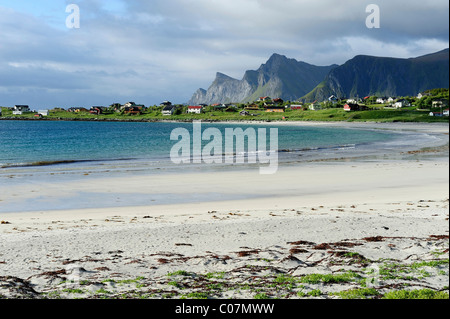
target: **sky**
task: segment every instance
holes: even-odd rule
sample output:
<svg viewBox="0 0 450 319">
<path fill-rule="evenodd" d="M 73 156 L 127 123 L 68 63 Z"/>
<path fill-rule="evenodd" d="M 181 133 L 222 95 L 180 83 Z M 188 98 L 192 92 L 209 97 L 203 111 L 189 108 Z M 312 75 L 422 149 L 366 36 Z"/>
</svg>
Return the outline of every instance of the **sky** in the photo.
<svg viewBox="0 0 450 319">
<path fill-rule="evenodd" d="M 345 0 L 79 0 L 0 0 L 0 106 L 25 104 L 34 109 L 68 108 L 78 106 L 87 107 L 132 101 L 146 106 L 157 105 L 166 100 L 176 103 L 186 103 L 198 88 L 208 89 L 218 71 L 241 80 L 246 70 L 256 70 L 275 53 L 316 65 L 342 64 L 359 54 L 391 57 L 408 58 L 436 52 L 449 47 L 449 0 Z M 73 3 L 79 8 L 79 28 L 70 28 L 74 12 L 65 10 Z M 375 12 L 366 10 L 371 3 L 379 7 L 379 20 L 372 19 Z M 367 19 L 372 22 L 379 21 L 379 28 L 367 28 Z"/>
</svg>

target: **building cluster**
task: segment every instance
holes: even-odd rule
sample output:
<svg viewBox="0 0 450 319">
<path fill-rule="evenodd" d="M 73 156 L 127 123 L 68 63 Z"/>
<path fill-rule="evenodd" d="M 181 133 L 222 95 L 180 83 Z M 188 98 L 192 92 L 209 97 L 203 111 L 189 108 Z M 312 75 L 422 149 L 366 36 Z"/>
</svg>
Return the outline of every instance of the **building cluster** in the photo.
<svg viewBox="0 0 450 319">
<path fill-rule="evenodd" d="M 317 101 L 310 103 L 305 103 L 301 101 L 294 102 L 286 101 L 280 98 L 272 98 L 268 96 L 261 97 L 253 102 L 244 104 L 222 103 L 209 105 L 205 104 L 193 105 L 174 105 L 169 101 L 164 101 L 158 106 L 147 108 L 142 104 L 137 104 L 134 102 L 128 102 L 124 104 L 115 103 L 107 107 L 103 106 L 93 106 L 89 109 L 81 107 L 72 107 L 66 110 L 58 108 L 52 110 L 66 111 L 73 113 L 87 113 L 96 115 L 109 114 L 141 115 L 148 109 L 156 109 L 164 116 L 170 116 L 183 113 L 194 114 L 199 114 L 212 111 L 235 112 L 239 112 L 243 116 L 253 116 L 258 115 L 254 112 L 283 113 L 289 110 L 316 111 L 328 108 L 343 108 L 344 111 L 365 111 L 371 109 L 368 105 L 378 104 L 383 108 L 399 109 L 411 106 L 411 100 L 393 97 L 380 97 L 368 96 L 364 98 L 338 98 L 333 95 L 321 102 Z M 449 112 L 448 107 L 448 99 L 433 99 L 432 104 L 433 109 L 440 108 L 440 112 L 431 112 L 429 116 L 448 116 Z M 25 113 L 34 112 L 36 117 L 43 117 L 48 115 L 49 110 L 31 111 L 29 105 L 15 105 L 12 109 L 12 115 L 21 115 Z M 416 97 L 419 99 L 426 97 L 427 93 L 421 93 Z"/>
</svg>

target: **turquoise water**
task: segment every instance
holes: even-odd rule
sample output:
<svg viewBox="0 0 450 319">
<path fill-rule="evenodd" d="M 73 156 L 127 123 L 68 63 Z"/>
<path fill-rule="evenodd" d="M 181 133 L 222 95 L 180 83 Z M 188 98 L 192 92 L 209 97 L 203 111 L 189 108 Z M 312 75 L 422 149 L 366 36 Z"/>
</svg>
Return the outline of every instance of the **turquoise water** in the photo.
<svg viewBox="0 0 450 319">
<path fill-rule="evenodd" d="M 193 129 L 192 123 L 157 123 L 101 122 L 49 121 L 0 121 L 0 165 L 2 169 L 14 167 L 49 165 L 68 165 L 74 162 L 83 163 L 107 162 L 128 163 L 144 162 L 165 163 L 170 163 L 170 150 L 177 142 L 170 139 L 171 131 L 177 128 L 185 128 L 191 133 Z M 322 127 L 305 127 L 281 125 L 235 124 L 228 124 L 202 123 L 202 130 L 212 127 L 217 128 L 224 134 L 226 128 L 240 128 L 244 130 L 248 128 L 266 128 L 269 137 L 270 128 L 277 127 L 280 156 L 291 156 L 295 153 L 307 153 L 311 155 L 325 150 L 329 152 L 335 150 L 350 149 L 375 143 L 388 141 L 394 138 L 391 133 L 377 131 Z"/>
<path fill-rule="evenodd" d="M 371 158 L 402 149 L 403 140 L 415 144 L 417 139 L 403 138 L 401 134 L 380 130 L 340 128 L 336 127 L 283 125 L 272 123 L 257 124 L 201 123 L 201 132 L 213 127 L 226 142 L 226 129 L 242 129 L 256 132 L 265 128 L 268 140 L 271 128 L 278 128 L 278 152 L 273 152 L 278 156 L 274 162 L 251 162 L 247 141 L 244 150 L 244 163 L 228 163 L 222 162 L 211 164 L 205 162 L 174 164 L 170 157 L 171 150 L 180 141 L 171 139 L 171 133 L 176 129 L 184 131 L 192 144 L 194 139 L 194 125 L 190 123 L 91 122 L 63 121 L 0 121 L 0 213 L 26 212 L 73 209 L 165 205 L 214 201 L 237 200 L 261 196 L 250 191 L 224 194 L 211 190 L 207 192 L 179 194 L 152 192 L 145 188 L 125 193 L 108 190 L 107 183 L 100 190 L 71 189 L 71 185 L 75 185 L 79 182 L 88 183 L 115 177 L 128 177 L 148 175 L 149 186 L 154 187 L 151 176 L 163 174 L 205 173 L 213 175 L 217 172 L 232 170 L 249 169 L 257 174 L 268 167 L 275 167 L 274 173 L 283 166 L 306 164 L 311 161 L 331 159 L 335 164 L 335 159 Z M 224 146 L 217 155 L 223 157 L 230 154 Z M 273 149 L 269 142 L 265 149 Z M 202 141 L 203 146 L 212 141 Z M 46 192 L 39 190 L 42 184 Z M 258 151 L 258 159 L 262 152 Z"/>
</svg>

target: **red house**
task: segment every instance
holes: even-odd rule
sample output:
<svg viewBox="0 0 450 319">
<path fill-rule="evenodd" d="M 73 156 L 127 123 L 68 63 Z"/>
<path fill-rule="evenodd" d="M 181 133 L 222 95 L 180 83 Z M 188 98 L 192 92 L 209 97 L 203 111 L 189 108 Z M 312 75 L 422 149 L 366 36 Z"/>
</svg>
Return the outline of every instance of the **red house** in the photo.
<svg viewBox="0 0 450 319">
<path fill-rule="evenodd" d="M 199 114 L 203 111 L 203 107 L 201 106 L 188 106 L 188 113 L 194 113 Z"/>
</svg>

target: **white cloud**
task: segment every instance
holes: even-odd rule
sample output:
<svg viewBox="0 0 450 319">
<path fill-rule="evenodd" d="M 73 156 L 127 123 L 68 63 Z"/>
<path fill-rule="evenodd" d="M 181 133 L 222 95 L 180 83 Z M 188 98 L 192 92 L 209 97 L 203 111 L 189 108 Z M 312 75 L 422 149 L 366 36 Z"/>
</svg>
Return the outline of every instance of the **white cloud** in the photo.
<svg viewBox="0 0 450 319">
<path fill-rule="evenodd" d="M 61 102 L 63 94 L 70 103 L 89 103 L 90 99 L 105 104 L 121 100 L 136 99 L 145 104 L 154 104 L 166 99 L 179 103 L 186 102 L 198 87 L 208 87 L 217 71 L 239 78 L 249 69 L 256 69 L 274 52 L 310 63 L 321 65 L 340 64 L 358 54 L 403 57 L 410 57 L 430 53 L 448 47 L 448 0 L 413 1 L 377 0 L 381 10 L 381 29 L 367 29 L 365 25 L 367 14 L 365 10 L 370 1 L 350 0 L 344 2 L 331 0 L 151 0 L 116 0 L 109 2 L 98 0 L 80 0 L 78 4 L 81 11 L 81 29 L 73 30 L 57 27 L 59 18 L 64 26 L 65 15 L 51 15 L 47 18 L 43 9 L 36 15 L 30 14 L 31 10 L 10 9 L 0 6 L 0 89 L 0 104 L 14 104 L 18 93 L 39 99 L 36 103 L 51 103 L 52 98 Z M 55 87 L 62 95 L 54 94 Z"/>
</svg>

